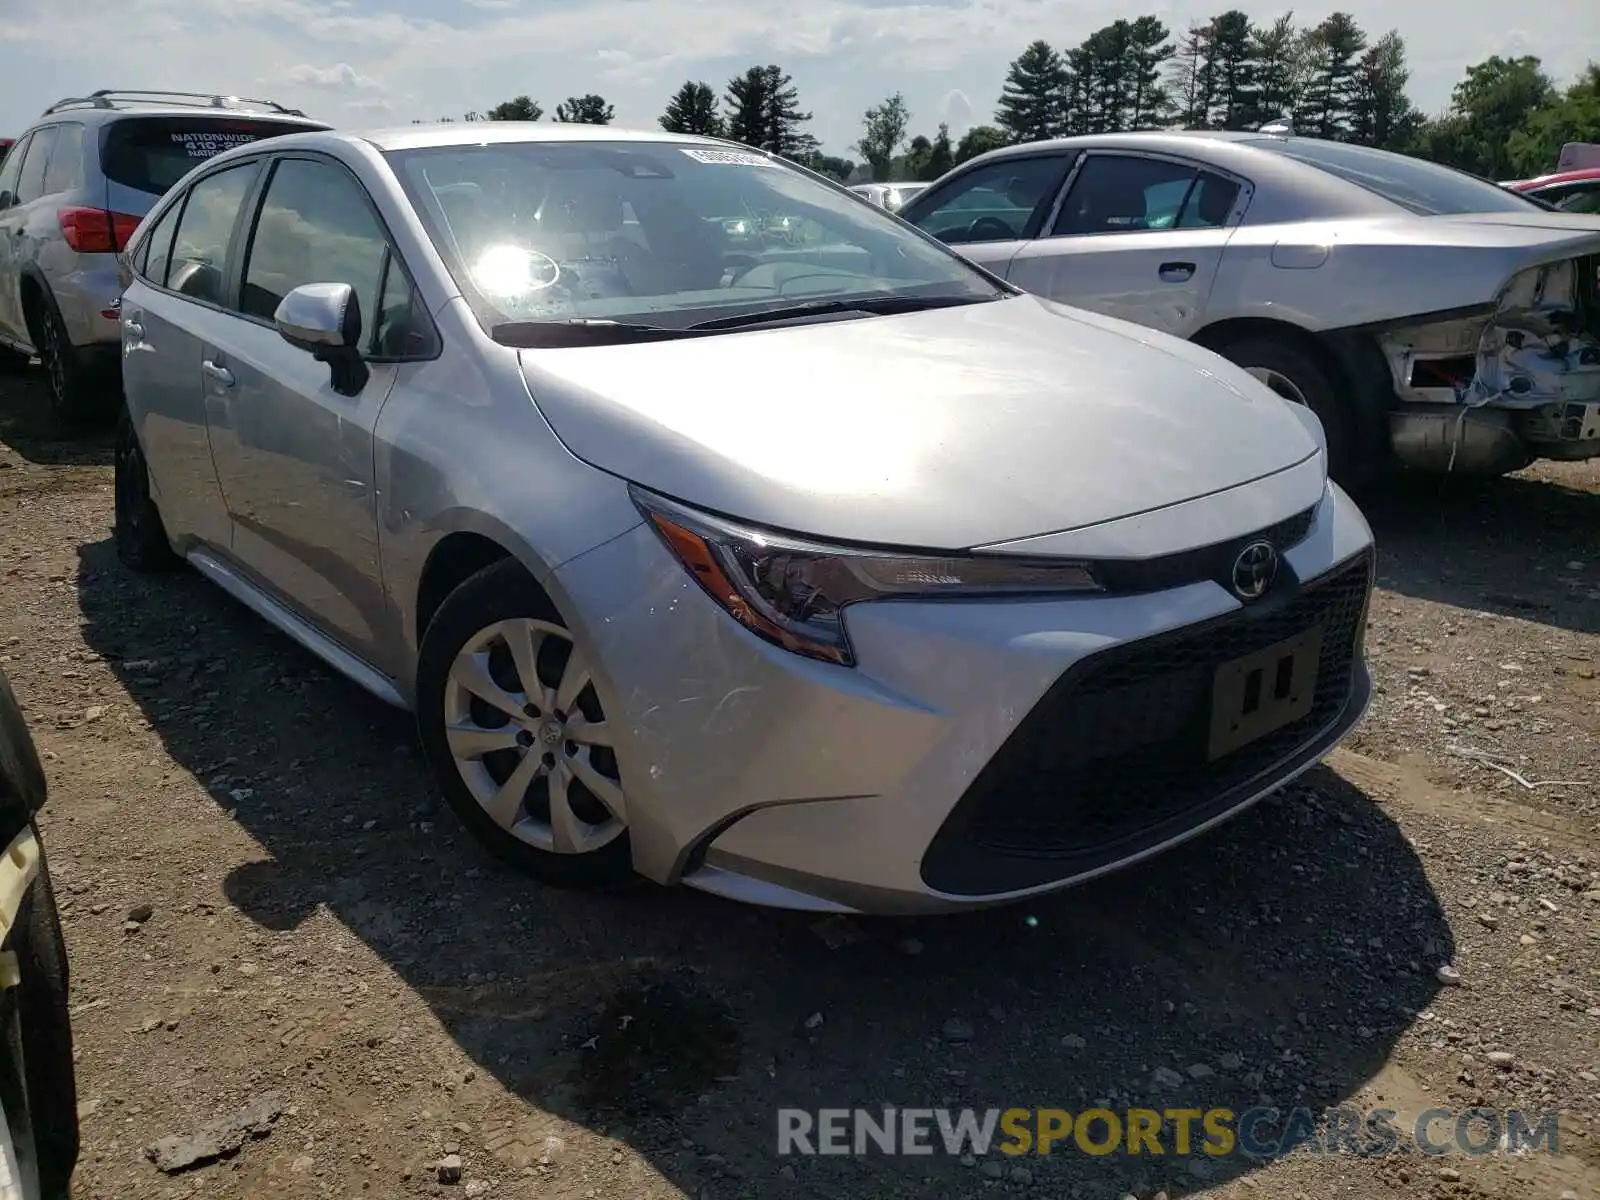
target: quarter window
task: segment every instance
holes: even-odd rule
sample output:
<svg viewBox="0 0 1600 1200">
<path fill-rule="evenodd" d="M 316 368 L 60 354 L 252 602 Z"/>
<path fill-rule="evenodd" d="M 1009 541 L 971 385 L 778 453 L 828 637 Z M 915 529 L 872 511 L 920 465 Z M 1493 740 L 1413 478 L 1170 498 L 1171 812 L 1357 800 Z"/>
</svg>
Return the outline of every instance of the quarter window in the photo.
<svg viewBox="0 0 1600 1200">
<path fill-rule="evenodd" d="M 44 179 L 49 158 L 57 137 L 57 127 L 48 126 L 35 131 L 30 141 L 22 167 L 16 190 L 16 203 L 23 204 L 38 198 L 44 194 Z"/>
<path fill-rule="evenodd" d="M 271 322 L 280 302 L 294 287 L 317 282 L 348 284 L 354 289 L 361 309 L 363 338 L 373 333 L 388 248 L 387 239 L 360 186 L 346 171 L 332 164 L 305 159 L 280 160 L 268 185 L 247 257 L 241 308 L 244 314 Z"/>
<path fill-rule="evenodd" d="M 258 164 L 251 162 L 219 171 L 198 181 L 190 189 L 179 220 L 171 252 L 170 265 L 165 277 L 166 286 L 184 295 L 213 304 L 226 304 L 227 255 L 234 228 L 246 195 L 255 176 Z"/>
<path fill-rule="evenodd" d="M 1239 184 L 1183 163 L 1136 156 L 1099 154 L 1087 156 L 1074 180 L 1052 232 L 1055 237 L 1166 230 L 1180 228 L 1212 228 L 1224 226 L 1239 196 Z"/>
<path fill-rule="evenodd" d="M 1058 155 L 1031 158 L 1007 159 L 972 169 L 902 216 L 928 233 L 949 244 L 1015 240 L 1033 236 L 1055 196 L 1066 168 L 1066 160 Z"/>
</svg>

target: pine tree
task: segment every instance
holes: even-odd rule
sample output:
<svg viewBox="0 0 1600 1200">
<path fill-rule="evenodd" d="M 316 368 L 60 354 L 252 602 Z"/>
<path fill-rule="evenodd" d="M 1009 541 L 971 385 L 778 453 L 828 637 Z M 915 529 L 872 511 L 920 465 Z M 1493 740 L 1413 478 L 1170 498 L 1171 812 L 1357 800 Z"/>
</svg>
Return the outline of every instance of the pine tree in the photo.
<svg viewBox="0 0 1600 1200">
<path fill-rule="evenodd" d="M 1367 46 L 1365 36 L 1350 14 L 1336 11 L 1305 36 L 1309 70 L 1302 103 L 1295 114 L 1299 133 L 1337 140 L 1348 140 L 1351 135 L 1352 107 L 1355 99 L 1360 58 Z"/>
<path fill-rule="evenodd" d="M 1168 27 L 1155 16 L 1141 16 L 1131 24 L 1129 42 L 1129 60 L 1128 127 L 1135 130 L 1158 128 L 1164 124 L 1172 107 L 1171 96 L 1162 81 L 1164 69 L 1175 53 Z"/>
<path fill-rule="evenodd" d="M 557 105 L 555 120 L 565 123 L 579 123 L 599 125 L 608 125 L 614 118 L 614 109 L 598 94 L 588 94 L 583 96 L 568 97 L 566 101 Z"/>
<path fill-rule="evenodd" d="M 663 114 L 658 120 L 662 128 L 668 132 L 691 135 L 718 137 L 723 135 L 724 123 L 719 110 L 717 97 L 710 84 L 702 81 L 686 81 L 669 101 Z"/>
<path fill-rule="evenodd" d="M 733 139 L 805 163 L 816 157 L 819 145 L 816 138 L 800 128 L 813 114 L 799 110 L 797 91 L 790 77 L 774 64 L 752 67 L 729 83 L 727 97 L 728 106 L 727 135 Z"/>
<path fill-rule="evenodd" d="M 743 75 L 736 77 L 729 82 L 726 98 L 728 113 L 726 120 L 726 133 L 729 138 L 754 147 L 764 147 L 767 140 L 766 112 L 768 108 L 766 75 L 761 67 L 751 67 Z"/>
<path fill-rule="evenodd" d="M 1212 31 L 1209 23 L 1193 23 L 1179 41 L 1170 68 L 1177 105 L 1179 122 L 1184 128 L 1194 130 L 1210 128 L 1209 121 L 1216 89 L 1215 70 L 1212 53 Z"/>
<path fill-rule="evenodd" d="M 1068 80 L 1066 68 L 1059 54 L 1044 40 L 1033 42 L 1011 65 L 995 118 L 996 124 L 1015 142 L 1037 141 L 1054 137 L 1063 132 L 1065 96 Z"/>
<path fill-rule="evenodd" d="M 1076 75 L 1088 71 L 1081 90 L 1086 109 L 1083 125 L 1089 133 L 1117 132 L 1127 128 L 1127 111 L 1131 95 L 1131 25 L 1127 20 L 1120 19 L 1091 34 L 1080 48 L 1082 55 L 1073 61 L 1080 65 Z"/>
<path fill-rule="evenodd" d="M 954 155 L 948 123 L 941 122 L 932 143 L 929 155 L 920 178 L 929 181 L 937 179 L 950 170 L 954 164 Z"/>
<path fill-rule="evenodd" d="M 1416 132 L 1419 118 L 1406 93 L 1409 74 L 1404 43 L 1397 31 L 1391 30 L 1362 55 L 1355 79 L 1351 104 L 1351 139 L 1362 144 L 1389 149 L 1398 149 L 1408 144 Z"/>
<path fill-rule="evenodd" d="M 1305 48 L 1292 11 L 1278 18 L 1269 26 L 1252 28 L 1250 47 L 1254 78 L 1252 111 L 1245 123 L 1247 128 L 1256 128 L 1292 112 L 1305 84 Z"/>
<path fill-rule="evenodd" d="M 1251 24 L 1248 15 L 1239 10 L 1230 10 L 1212 18 L 1209 24 L 1210 63 L 1213 71 L 1214 94 L 1206 125 L 1211 128 L 1242 130 L 1254 112 L 1253 62 L 1251 51 Z"/>
</svg>

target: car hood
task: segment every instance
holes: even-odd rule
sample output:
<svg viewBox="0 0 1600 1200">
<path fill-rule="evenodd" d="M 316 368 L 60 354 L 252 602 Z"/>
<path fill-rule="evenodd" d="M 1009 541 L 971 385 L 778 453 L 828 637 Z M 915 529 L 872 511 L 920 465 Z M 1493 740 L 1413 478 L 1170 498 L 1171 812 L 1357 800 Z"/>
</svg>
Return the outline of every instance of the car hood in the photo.
<svg viewBox="0 0 1600 1200">
<path fill-rule="evenodd" d="M 1187 501 L 1285 470 L 1321 451 L 1316 422 L 1224 360 L 1195 346 L 1131 324 L 1023 296 L 995 302 L 907 314 L 784 326 L 666 342 L 521 352 L 523 371 L 538 407 L 571 453 L 597 467 L 692 505 L 774 528 L 828 539 L 950 550 L 1082 527 Z"/>
</svg>

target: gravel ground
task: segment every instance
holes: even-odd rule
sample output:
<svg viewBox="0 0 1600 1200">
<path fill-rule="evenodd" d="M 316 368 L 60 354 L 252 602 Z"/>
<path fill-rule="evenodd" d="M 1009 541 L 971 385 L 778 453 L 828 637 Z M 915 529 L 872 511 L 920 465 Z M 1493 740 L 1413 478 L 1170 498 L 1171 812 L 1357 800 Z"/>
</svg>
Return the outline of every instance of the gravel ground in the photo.
<svg viewBox="0 0 1600 1200">
<path fill-rule="evenodd" d="M 107 438 L 52 439 L 37 376 L 0 381 L 0 650 L 47 761 L 53 792 L 43 823 L 71 952 L 84 1150 L 74 1195 L 81 1198 L 390 1196 L 603 1197 L 1154 1197 L 1600 1197 L 1600 469 L 1547 465 L 1486 485 L 1413 484 L 1371 507 L 1383 553 L 1369 645 L 1380 687 L 1370 716 L 1353 741 L 1295 787 L 1220 830 L 1154 862 L 1033 907 L 933 920 L 828 922 L 644 886 L 601 897 L 547 892 L 489 862 L 434 802 L 407 718 L 366 697 L 196 576 L 141 580 L 118 567 L 110 542 L 111 472 Z M 774 1133 L 778 1106 L 1090 1106 L 1388 1106 L 1407 1120 L 1432 1105 L 1561 1109 L 1557 1153 L 1449 1157 L 1293 1154 L 1270 1164 L 1200 1155 L 989 1157 L 778 1158 Z M 236 1154 L 185 1173 L 164 1174 L 144 1150 L 255 1103 Z"/>
</svg>

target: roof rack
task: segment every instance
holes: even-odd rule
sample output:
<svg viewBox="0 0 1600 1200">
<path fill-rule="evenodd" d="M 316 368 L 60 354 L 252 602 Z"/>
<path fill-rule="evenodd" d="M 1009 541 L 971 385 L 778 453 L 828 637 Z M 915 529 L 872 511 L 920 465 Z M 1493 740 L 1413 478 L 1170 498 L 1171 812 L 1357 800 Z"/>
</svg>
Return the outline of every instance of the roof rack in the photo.
<svg viewBox="0 0 1600 1200">
<path fill-rule="evenodd" d="M 46 108 L 44 116 L 65 110 L 86 108 L 113 109 L 121 102 L 149 101 L 173 106 L 224 109 L 246 106 L 266 107 L 280 114 L 301 117 L 306 115 L 303 111 L 284 106 L 274 101 L 216 94 L 177 91 L 114 89 L 98 89 L 84 97 L 67 97 Z"/>
</svg>

